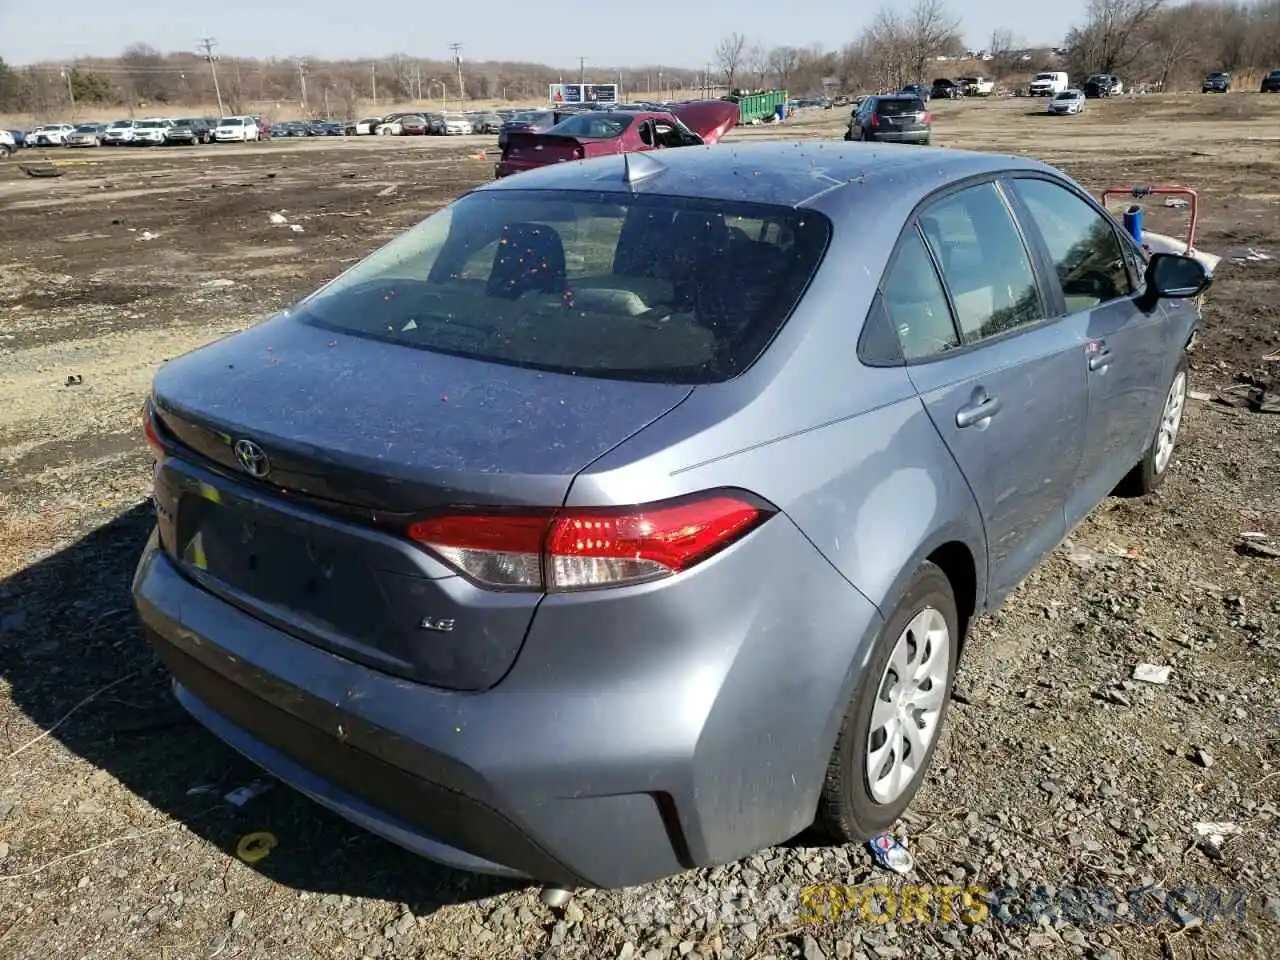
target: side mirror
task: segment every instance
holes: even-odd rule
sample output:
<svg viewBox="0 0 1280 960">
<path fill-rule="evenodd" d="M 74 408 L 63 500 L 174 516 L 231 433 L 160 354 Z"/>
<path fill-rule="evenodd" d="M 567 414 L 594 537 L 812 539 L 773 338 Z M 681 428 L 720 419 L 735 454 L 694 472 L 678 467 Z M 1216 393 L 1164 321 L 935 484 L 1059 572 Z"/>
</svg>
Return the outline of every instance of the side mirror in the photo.
<svg viewBox="0 0 1280 960">
<path fill-rule="evenodd" d="M 1150 291 L 1156 298 L 1173 299 L 1184 299 L 1197 296 L 1210 286 L 1213 278 L 1202 262 L 1189 256 L 1167 253 L 1155 253 L 1150 257 L 1146 272 L 1146 282 Z"/>
<path fill-rule="evenodd" d="M 1212 283 L 1212 275 L 1202 262 L 1190 256 L 1168 253 L 1152 253 L 1148 261 L 1145 276 L 1145 288 L 1135 302 L 1145 313 L 1153 310 L 1160 299 L 1185 299 L 1194 297 L 1205 291 Z"/>
</svg>

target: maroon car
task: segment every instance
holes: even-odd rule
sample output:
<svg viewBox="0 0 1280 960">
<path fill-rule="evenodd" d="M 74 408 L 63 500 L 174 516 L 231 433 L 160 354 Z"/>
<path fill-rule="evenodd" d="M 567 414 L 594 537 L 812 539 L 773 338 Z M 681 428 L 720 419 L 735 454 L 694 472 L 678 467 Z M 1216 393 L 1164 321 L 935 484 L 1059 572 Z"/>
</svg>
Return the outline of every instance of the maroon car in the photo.
<svg viewBox="0 0 1280 960">
<path fill-rule="evenodd" d="M 706 100 L 674 105 L 667 112 L 626 110 L 583 112 L 566 118 L 543 133 L 512 132 L 508 135 L 494 174 L 502 177 L 549 164 L 609 155 L 695 145 L 714 144 L 737 123 L 740 108 L 735 103 L 719 100 Z"/>
<path fill-rule="evenodd" d="M 408 115 L 398 119 L 401 135 L 410 136 L 425 136 L 428 131 L 428 127 L 426 119 L 420 115 Z"/>
</svg>

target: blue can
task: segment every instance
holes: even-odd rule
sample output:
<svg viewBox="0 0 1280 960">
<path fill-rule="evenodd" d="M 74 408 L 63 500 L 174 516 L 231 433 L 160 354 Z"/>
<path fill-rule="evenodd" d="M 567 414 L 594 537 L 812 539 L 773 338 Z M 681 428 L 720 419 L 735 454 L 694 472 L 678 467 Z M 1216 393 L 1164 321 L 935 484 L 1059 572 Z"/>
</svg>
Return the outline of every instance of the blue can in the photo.
<svg viewBox="0 0 1280 960">
<path fill-rule="evenodd" d="M 1123 226 L 1140 246 L 1142 242 L 1142 235 L 1143 213 L 1141 206 L 1134 204 L 1129 207 L 1123 215 Z"/>
</svg>

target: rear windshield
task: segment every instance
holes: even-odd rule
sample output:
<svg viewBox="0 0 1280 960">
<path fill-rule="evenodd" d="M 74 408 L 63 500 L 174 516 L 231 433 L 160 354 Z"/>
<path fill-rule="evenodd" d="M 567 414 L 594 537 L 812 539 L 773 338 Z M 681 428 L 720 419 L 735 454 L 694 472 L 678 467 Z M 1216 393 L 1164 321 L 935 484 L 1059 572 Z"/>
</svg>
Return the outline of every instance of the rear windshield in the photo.
<svg viewBox="0 0 1280 960">
<path fill-rule="evenodd" d="M 1076 91 L 1067 91 L 1059 93 L 1055 96 L 1054 100 L 1071 100 L 1076 99 L 1077 95 Z"/>
<path fill-rule="evenodd" d="M 610 139 L 618 136 L 634 122 L 634 117 L 606 115 L 583 114 L 565 119 L 551 128 L 550 133 L 585 139 Z"/>
<path fill-rule="evenodd" d="M 766 205 L 627 194 L 502 189 L 471 194 L 425 220 L 296 306 L 295 314 L 303 323 L 411 347 L 523 367 L 605 378 L 696 384 L 727 380 L 752 364 L 783 325 L 820 263 L 830 235 L 830 222 L 813 211 Z"/>
<path fill-rule="evenodd" d="M 876 111 L 879 115 L 891 117 L 923 112 L 925 108 L 923 102 L 917 98 L 900 98 L 898 99 L 883 99 L 878 101 L 876 105 Z"/>
</svg>

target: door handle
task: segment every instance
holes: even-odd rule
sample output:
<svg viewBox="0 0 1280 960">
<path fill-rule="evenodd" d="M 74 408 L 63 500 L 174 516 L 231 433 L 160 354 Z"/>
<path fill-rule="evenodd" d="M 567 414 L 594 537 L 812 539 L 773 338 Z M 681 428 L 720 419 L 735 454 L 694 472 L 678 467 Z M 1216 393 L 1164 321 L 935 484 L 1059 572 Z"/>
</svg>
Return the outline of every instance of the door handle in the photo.
<svg viewBox="0 0 1280 960">
<path fill-rule="evenodd" d="M 987 397 L 981 400 L 972 401 L 959 409 L 956 414 L 956 425 L 960 428 L 966 428 L 987 420 L 999 412 L 1002 406 L 1001 401 L 995 397 Z"/>
<path fill-rule="evenodd" d="M 1112 352 L 1108 349 L 1104 348 L 1098 352 L 1091 354 L 1088 361 L 1088 367 L 1090 371 L 1096 371 L 1104 369 L 1110 365 L 1112 358 Z"/>
</svg>

